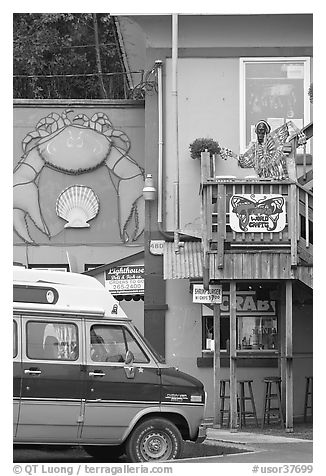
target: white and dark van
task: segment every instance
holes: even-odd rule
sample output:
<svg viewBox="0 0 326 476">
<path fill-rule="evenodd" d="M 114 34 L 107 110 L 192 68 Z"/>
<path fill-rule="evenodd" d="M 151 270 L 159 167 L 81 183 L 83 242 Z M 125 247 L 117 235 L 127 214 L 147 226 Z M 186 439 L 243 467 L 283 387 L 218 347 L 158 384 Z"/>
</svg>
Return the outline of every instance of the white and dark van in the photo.
<svg viewBox="0 0 326 476">
<path fill-rule="evenodd" d="M 132 324 L 119 305 L 118 301 L 94 278 L 78 274 L 55 271 L 28 270 L 21 267 L 14 267 L 14 280 L 13 358 L 14 362 L 14 414 L 13 431 L 15 444 L 44 444 L 83 445 L 88 453 L 98 458 L 106 458 L 125 453 L 131 462 L 162 461 L 178 458 L 181 454 L 183 440 L 200 441 L 204 440 L 204 429 L 201 425 L 204 413 L 205 395 L 202 383 L 196 379 L 164 364 L 162 359 Z"/>
</svg>

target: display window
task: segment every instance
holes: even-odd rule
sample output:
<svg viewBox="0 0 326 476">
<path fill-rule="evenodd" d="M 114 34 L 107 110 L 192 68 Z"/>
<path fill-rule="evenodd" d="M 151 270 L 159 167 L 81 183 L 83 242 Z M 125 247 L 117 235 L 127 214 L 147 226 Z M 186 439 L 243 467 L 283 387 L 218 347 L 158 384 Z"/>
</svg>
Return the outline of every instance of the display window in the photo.
<svg viewBox="0 0 326 476">
<path fill-rule="evenodd" d="M 310 122 L 310 104 L 308 92 L 310 84 L 310 57 L 275 57 L 273 58 L 240 58 L 240 152 L 243 153 L 249 146 L 250 142 L 255 140 L 255 124 L 262 119 L 266 120 L 273 130 L 290 121 L 299 129 Z"/>
<path fill-rule="evenodd" d="M 236 347 L 238 351 L 274 351 L 278 349 L 278 322 L 276 305 L 275 301 L 269 299 L 258 299 L 255 292 L 237 291 L 236 299 L 237 303 L 236 332 Z M 214 325 L 213 308 L 209 305 L 202 305 L 202 316 L 203 330 L 202 349 L 204 353 L 211 352 L 214 350 Z M 228 353 L 230 340 L 230 326 L 229 293 L 223 293 L 223 301 L 220 307 L 221 311 L 220 328 L 220 350 Z"/>
</svg>

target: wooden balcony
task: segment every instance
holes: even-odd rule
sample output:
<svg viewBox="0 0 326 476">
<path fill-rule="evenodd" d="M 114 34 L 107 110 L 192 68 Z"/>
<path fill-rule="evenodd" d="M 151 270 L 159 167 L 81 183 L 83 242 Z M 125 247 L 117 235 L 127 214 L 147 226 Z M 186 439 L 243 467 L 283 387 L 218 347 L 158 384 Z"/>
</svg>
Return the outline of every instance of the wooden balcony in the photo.
<svg viewBox="0 0 326 476">
<path fill-rule="evenodd" d="M 312 192 L 306 189 L 296 180 L 277 181 L 255 178 L 240 179 L 232 177 L 221 177 L 215 176 L 215 163 L 208 153 L 204 151 L 201 160 L 202 237 L 203 257 L 203 269 L 204 285 L 208 285 L 209 280 L 232 279 L 302 279 L 307 285 L 312 287 L 312 272 L 313 238 L 312 234 L 313 212 L 313 197 Z M 254 231 L 235 231 L 231 228 L 230 219 L 232 211 L 231 197 L 244 195 L 253 197 L 258 195 L 283 197 L 285 210 L 285 225 L 281 231 Z M 298 269 L 303 266 L 306 270 Z"/>
</svg>

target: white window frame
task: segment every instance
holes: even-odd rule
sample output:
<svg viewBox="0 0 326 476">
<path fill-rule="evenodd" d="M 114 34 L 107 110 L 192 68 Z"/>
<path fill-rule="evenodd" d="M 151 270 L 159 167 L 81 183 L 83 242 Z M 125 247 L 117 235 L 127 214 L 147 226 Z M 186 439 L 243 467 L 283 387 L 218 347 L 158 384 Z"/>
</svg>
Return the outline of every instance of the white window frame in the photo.
<svg viewBox="0 0 326 476">
<path fill-rule="evenodd" d="M 303 62 L 304 70 L 304 90 L 305 94 L 304 101 L 304 125 L 307 125 L 310 121 L 310 102 L 308 92 L 309 87 L 311 83 L 310 70 L 310 57 L 303 57 L 250 57 L 240 58 L 239 63 L 240 92 L 239 97 L 240 101 L 239 114 L 240 146 L 240 153 L 244 153 L 248 144 L 246 144 L 246 115 L 245 92 L 245 69 L 247 64 L 252 63 L 280 63 L 278 62 L 286 63 Z M 307 145 L 307 152 L 309 152 L 309 142 Z"/>
<path fill-rule="evenodd" d="M 54 271 L 68 272 L 69 270 L 67 266 L 65 265 L 60 266 L 60 265 L 37 265 L 29 265 L 29 269 L 37 270 Z"/>
</svg>

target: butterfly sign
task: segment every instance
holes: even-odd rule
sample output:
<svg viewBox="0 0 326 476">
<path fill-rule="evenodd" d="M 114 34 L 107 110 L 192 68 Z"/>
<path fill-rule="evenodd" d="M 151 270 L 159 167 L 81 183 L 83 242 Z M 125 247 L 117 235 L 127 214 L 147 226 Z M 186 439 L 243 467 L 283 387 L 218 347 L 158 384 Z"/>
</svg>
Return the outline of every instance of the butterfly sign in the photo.
<svg viewBox="0 0 326 476">
<path fill-rule="evenodd" d="M 285 201 L 283 196 L 272 194 L 268 195 L 264 194 L 245 194 L 241 195 L 233 195 L 230 199 L 230 225 L 232 230 L 236 232 L 280 232 L 285 228 L 286 222 Z"/>
</svg>

